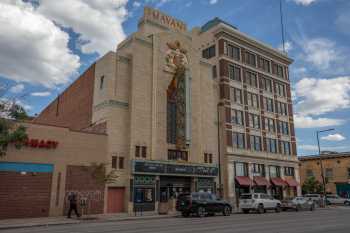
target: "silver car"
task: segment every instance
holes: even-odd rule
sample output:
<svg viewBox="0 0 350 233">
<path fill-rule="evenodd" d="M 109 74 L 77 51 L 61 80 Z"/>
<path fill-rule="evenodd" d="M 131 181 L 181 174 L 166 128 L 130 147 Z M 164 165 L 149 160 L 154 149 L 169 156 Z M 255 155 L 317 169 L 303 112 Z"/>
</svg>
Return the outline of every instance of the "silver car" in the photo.
<svg viewBox="0 0 350 233">
<path fill-rule="evenodd" d="M 289 210 L 289 209 L 297 211 L 304 210 L 308 210 L 312 211 L 315 209 L 315 205 L 314 201 L 310 198 L 302 197 L 295 197 L 295 198 L 287 200 L 283 200 L 282 203 L 282 210 Z"/>
<path fill-rule="evenodd" d="M 333 194 L 331 195 L 326 195 L 326 204 L 329 205 L 345 205 L 350 206 L 350 199 L 346 198 L 343 198 L 335 194 L 333 196 Z"/>
</svg>

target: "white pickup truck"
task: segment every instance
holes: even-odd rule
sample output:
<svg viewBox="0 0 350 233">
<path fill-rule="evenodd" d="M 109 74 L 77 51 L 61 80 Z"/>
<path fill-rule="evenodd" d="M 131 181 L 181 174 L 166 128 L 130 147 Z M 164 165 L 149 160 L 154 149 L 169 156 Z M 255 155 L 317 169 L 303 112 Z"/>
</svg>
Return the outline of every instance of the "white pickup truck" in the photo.
<svg viewBox="0 0 350 233">
<path fill-rule="evenodd" d="M 266 210 L 275 210 L 276 212 L 280 212 L 281 210 L 281 203 L 279 200 L 275 199 L 267 194 L 261 193 L 254 193 L 252 194 L 248 193 L 246 194 L 242 194 L 240 197 L 239 202 L 239 206 L 244 213 L 248 213 L 251 211 L 255 211 L 260 214 L 266 212 Z"/>
</svg>

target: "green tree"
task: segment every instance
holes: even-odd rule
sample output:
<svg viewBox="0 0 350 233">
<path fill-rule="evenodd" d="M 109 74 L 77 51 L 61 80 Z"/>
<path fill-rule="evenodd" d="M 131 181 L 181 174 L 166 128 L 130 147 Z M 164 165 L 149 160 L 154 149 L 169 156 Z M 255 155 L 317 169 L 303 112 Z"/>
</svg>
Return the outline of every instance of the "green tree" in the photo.
<svg viewBox="0 0 350 233">
<path fill-rule="evenodd" d="M 303 185 L 302 186 L 302 191 L 304 194 L 309 193 L 322 193 L 323 191 L 323 186 L 315 177 L 311 176 L 312 177 L 309 177 L 305 180 Z"/>
</svg>

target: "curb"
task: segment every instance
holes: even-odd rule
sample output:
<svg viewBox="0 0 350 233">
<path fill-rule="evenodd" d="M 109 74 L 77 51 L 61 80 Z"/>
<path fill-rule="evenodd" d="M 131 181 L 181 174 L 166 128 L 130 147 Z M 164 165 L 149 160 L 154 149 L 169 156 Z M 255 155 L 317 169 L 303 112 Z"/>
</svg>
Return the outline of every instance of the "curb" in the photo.
<svg viewBox="0 0 350 233">
<path fill-rule="evenodd" d="M 92 220 L 77 220 L 70 222 L 63 222 L 43 223 L 34 224 L 22 225 L 13 225 L 1 227 L 0 225 L 0 231 L 3 230 L 16 229 L 25 228 L 44 227 L 42 226 L 50 227 L 48 226 L 68 225 L 79 224 L 90 223 L 94 223 L 115 222 L 122 222 L 139 220 L 156 219 L 161 219 L 166 218 L 177 217 L 178 215 L 159 215 L 154 216 L 149 216 L 131 217 L 116 219 L 102 219 L 104 218 L 98 219 L 99 218 Z"/>
</svg>

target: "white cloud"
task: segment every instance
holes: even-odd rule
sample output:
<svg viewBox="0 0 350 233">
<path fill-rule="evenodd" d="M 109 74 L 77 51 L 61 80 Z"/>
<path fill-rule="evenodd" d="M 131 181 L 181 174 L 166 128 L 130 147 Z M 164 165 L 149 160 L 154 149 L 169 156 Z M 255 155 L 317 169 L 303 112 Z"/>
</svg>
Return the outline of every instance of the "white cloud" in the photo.
<svg viewBox="0 0 350 233">
<path fill-rule="evenodd" d="M 293 0 L 295 3 L 300 5 L 307 6 L 314 2 L 318 1 L 316 0 Z"/>
<path fill-rule="evenodd" d="M 218 0 L 210 0 L 209 3 L 209 4 L 213 5 L 218 3 Z"/>
<path fill-rule="evenodd" d="M 310 116 L 303 116 L 296 114 L 294 114 L 294 123 L 296 128 L 317 128 L 333 126 L 337 126 L 345 124 L 346 121 L 342 119 L 322 118 L 324 117 L 318 118 L 314 118 Z"/>
<path fill-rule="evenodd" d="M 79 57 L 72 54 L 68 47 L 69 36 L 54 24 L 53 22 L 37 12 L 29 3 L 24 3 L 21 1 L 1 1 L 0 7 L 0 75 L 13 80 L 18 81 L 40 84 L 50 87 L 61 84 L 65 84 L 80 65 Z"/>
<path fill-rule="evenodd" d="M 51 95 L 51 93 L 47 91 L 45 92 L 35 92 L 31 93 L 31 96 L 38 96 L 42 97 Z"/>
<path fill-rule="evenodd" d="M 13 86 L 10 88 L 10 92 L 17 94 L 22 92 L 24 89 L 25 88 L 23 84 L 19 83 L 21 84 L 17 84 Z"/>
<path fill-rule="evenodd" d="M 133 7 L 136 8 L 140 7 L 141 5 L 141 3 L 137 1 L 133 2 Z"/>
<path fill-rule="evenodd" d="M 44 15 L 48 18 L 67 28 L 72 28 L 76 33 L 80 34 L 81 49 L 83 53 L 89 53 L 98 52 L 100 56 L 111 50 L 115 50 L 117 44 L 125 38 L 125 34 L 122 27 L 123 22 L 127 16 L 126 4 L 128 0 L 106 0 L 102 1 L 92 0 L 77 0 L 73 1 L 69 0 L 61 0 L 57 1 L 39 0 L 39 4 L 37 11 Z"/>
<path fill-rule="evenodd" d="M 339 78 L 327 79 L 304 78 L 297 82 L 295 86 L 295 93 L 297 98 L 295 107 L 298 114 L 304 116 L 311 115 L 315 116 L 331 112 L 342 109 L 346 109 L 350 107 L 350 77 L 337 77 Z"/>
<path fill-rule="evenodd" d="M 293 46 L 291 42 L 290 41 L 286 41 L 284 44 L 285 53 L 286 51 L 287 53 L 293 49 Z M 278 46 L 278 50 L 283 51 L 283 42 L 282 44 Z"/>
<path fill-rule="evenodd" d="M 192 5 L 192 1 L 188 2 L 184 5 L 187 7 L 190 7 Z"/>
<path fill-rule="evenodd" d="M 336 134 L 330 134 L 326 136 L 321 137 L 322 140 L 335 141 L 342 141 L 346 139 L 344 136 L 338 133 L 334 133 Z"/>
</svg>

